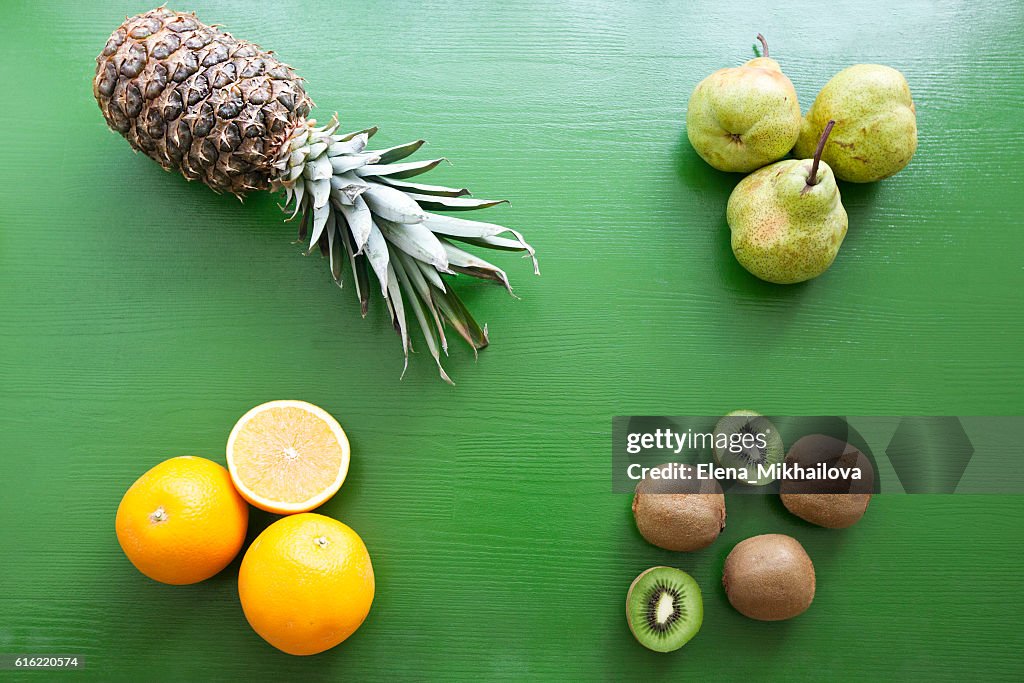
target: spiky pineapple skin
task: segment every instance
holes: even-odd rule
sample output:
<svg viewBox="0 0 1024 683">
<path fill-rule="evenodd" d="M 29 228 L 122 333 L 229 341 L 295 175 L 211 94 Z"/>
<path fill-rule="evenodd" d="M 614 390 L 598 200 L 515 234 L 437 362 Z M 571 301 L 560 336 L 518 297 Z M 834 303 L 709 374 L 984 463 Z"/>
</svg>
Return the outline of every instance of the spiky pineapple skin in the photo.
<svg viewBox="0 0 1024 683">
<path fill-rule="evenodd" d="M 201 22 L 193 15 L 160 8 L 127 19 L 111 36 L 98 58 L 93 93 L 109 126 L 126 138 L 132 147 L 191 180 L 199 180 L 215 190 L 241 196 L 250 191 L 268 189 L 276 174 L 273 164 L 290 131 L 306 118 L 313 106 L 294 70 L 257 46 Z"/>
</svg>

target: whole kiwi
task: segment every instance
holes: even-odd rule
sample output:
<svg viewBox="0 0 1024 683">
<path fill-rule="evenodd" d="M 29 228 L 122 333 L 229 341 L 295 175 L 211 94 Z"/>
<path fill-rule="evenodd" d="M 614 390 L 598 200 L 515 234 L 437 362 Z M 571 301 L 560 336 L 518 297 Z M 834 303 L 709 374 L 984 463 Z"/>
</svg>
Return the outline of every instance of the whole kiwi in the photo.
<svg viewBox="0 0 1024 683">
<path fill-rule="evenodd" d="M 657 479 L 648 474 L 637 485 L 632 507 L 638 530 L 647 541 L 662 548 L 675 551 L 694 551 L 707 547 L 715 541 L 725 525 L 726 512 L 725 498 L 717 481 L 697 479 L 695 468 L 689 465 L 681 465 L 686 479 Z M 664 471 L 667 464 L 653 469 Z"/>
<path fill-rule="evenodd" d="M 850 527 L 862 518 L 871 499 L 874 479 L 874 469 L 870 460 L 858 449 L 845 441 L 823 434 L 813 434 L 802 438 L 793 444 L 786 456 L 786 464 L 797 464 L 803 467 L 811 467 L 823 462 L 831 466 L 860 470 L 860 479 L 851 478 L 830 480 L 784 480 L 780 486 L 780 497 L 785 507 L 793 514 L 813 524 L 833 529 Z"/>
<path fill-rule="evenodd" d="M 815 594 L 815 572 L 812 562 L 801 544 L 794 537 L 778 534 L 766 534 L 749 538 L 736 545 L 725 560 L 723 578 L 723 583 L 728 599 L 735 609 L 749 618 L 766 621 L 778 621 L 792 618 L 802 613 L 810 606 Z"/>
</svg>

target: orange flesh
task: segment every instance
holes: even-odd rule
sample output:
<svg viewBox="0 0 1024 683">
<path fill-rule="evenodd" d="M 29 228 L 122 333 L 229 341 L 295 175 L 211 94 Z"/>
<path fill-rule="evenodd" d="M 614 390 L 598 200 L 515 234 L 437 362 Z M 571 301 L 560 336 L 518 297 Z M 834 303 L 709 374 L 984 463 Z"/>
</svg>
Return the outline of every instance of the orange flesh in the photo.
<svg viewBox="0 0 1024 683">
<path fill-rule="evenodd" d="M 333 429 L 331 424 L 315 413 L 299 406 L 269 406 L 249 417 L 235 434 L 231 450 L 232 472 L 241 492 L 255 504 L 294 506 L 313 500 L 317 505 L 336 491 L 347 470 L 348 452 L 347 440 Z"/>
</svg>

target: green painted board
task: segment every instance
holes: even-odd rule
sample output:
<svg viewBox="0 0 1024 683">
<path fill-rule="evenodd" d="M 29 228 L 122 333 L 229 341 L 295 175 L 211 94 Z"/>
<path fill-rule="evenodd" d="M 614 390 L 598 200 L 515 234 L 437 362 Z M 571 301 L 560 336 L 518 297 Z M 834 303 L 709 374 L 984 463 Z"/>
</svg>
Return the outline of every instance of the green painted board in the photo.
<svg viewBox="0 0 1024 683">
<path fill-rule="evenodd" d="M 435 180 L 512 201 L 484 215 L 523 230 L 540 252 L 542 277 L 511 255 L 503 258 L 520 301 L 487 284 L 458 285 L 494 342 L 477 360 L 461 346 L 446 364 L 458 386 L 446 386 L 422 352 L 400 382 L 401 351 L 379 302 L 362 321 L 350 287 L 338 291 L 318 257 L 302 258 L 270 195 L 239 202 L 168 174 L 106 129 L 90 92 L 94 57 L 123 16 L 149 9 L 144 3 L 3 2 L 0 29 L 0 448 L 0 652 L 65 651 L 85 654 L 88 668 L 66 680 L 821 679 L 1019 680 L 1023 678 L 1021 496 L 879 496 L 860 525 L 837 533 L 797 523 L 775 500 L 751 496 L 729 501 L 729 526 L 714 547 L 689 556 L 658 551 L 635 533 L 627 496 L 610 493 L 609 420 L 615 414 L 715 414 L 744 406 L 775 414 L 1022 414 L 1024 320 L 1020 204 L 1024 182 L 1021 2 L 689 3 L 605 2 L 281 2 L 194 2 L 201 18 L 275 50 L 304 76 L 314 99 L 354 129 L 376 124 L 389 145 L 422 136 L 455 165 L 435 171 Z M 213 580 L 190 587 L 161 586 L 137 574 L 118 549 L 112 523 L 120 495 L 139 474 L 162 459 L 191 452 L 221 460 L 229 429 L 246 409 L 265 400 L 293 397 L 315 402 L 337 415 L 352 437 L 354 458 L 349 481 L 323 511 L 353 525 L 371 549 L 379 588 L 369 621 L 344 645 L 316 658 L 291 658 L 270 648 L 249 629 L 238 605 L 234 565 Z M 842 187 L 851 230 L 835 266 L 816 282 L 785 288 L 757 282 L 733 262 L 723 208 L 737 177 L 712 171 L 688 147 L 682 123 L 689 91 L 707 72 L 748 59 L 756 32 L 765 32 L 806 107 L 831 74 L 855 62 L 885 62 L 905 72 L 917 102 L 921 148 L 906 171 L 878 185 Z M 750 622 L 729 608 L 719 585 L 721 563 L 735 541 L 765 531 L 789 532 L 803 541 L 818 567 L 818 595 L 809 613 L 783 625 Z M 660 562 L 690 570 L 705 590 L 704 629 L 682 652 L 657 656 L 634 643 L 624 621 L 624 591 L 638 571 Z M 254 514 L 251 534 L 271 520 Z"/>
</svg>

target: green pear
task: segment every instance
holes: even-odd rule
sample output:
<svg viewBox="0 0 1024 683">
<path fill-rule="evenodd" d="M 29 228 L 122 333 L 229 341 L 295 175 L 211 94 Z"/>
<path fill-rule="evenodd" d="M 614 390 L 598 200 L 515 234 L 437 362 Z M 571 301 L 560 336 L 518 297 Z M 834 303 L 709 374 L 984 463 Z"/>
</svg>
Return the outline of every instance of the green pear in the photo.
<svg viewBox="0 0 1024 683">
<path fill-rule="evenodd" d="M 843 206 L 832 169 L 820 157 L 834 123 L 829 121 L 822 134 L 813 159 L 784 160 L 762 168 L 741 180 L 730 196 L 727 207 L 727 219 L 731 232 L 731 247 L 739 263 L 752 274 L 766 281 L 781 284 L 797 283 L 819 276 L 829 268 L 837 254 L 848 229 L 848 216 Z"/>
<path fill-rule="evenodd" d="M 840 180 L 861 183 L 872 182 L 891 176 L 905 167 L 914 155 L 917 145 L 916 113 L 908 84 L 902 73 L 888 66 L 869 64 L 859 64 L 840 71 L 820 91 L 803 122 L 795 154 L 802 157 L 810 156 L 827 122 L 834 119 L 836 124 L 822 157 Z"/>
<path fill-rule="evenodd" d="M 710 165 L 722 171 L 747 173 L 782 158 L 794 147 L 800 132 L 801 114 L 796 92 L 789 78 L 782 73 L 779 63 L 768 56 L 768 47 L 763 35 L 757 35 L 763 46 L 763 57 L 752 59 L 740 67 L 720 69 L 707 77 L 696 86 L 689 100 L 686 122 L 688 139 L 696 151 Z"/>
</svg>

